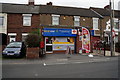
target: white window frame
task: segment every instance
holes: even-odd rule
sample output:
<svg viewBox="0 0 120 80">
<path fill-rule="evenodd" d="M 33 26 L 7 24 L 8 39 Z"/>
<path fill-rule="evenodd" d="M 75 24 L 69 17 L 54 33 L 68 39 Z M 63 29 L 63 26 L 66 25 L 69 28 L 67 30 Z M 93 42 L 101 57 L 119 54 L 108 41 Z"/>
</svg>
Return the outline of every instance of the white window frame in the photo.
<svg viewBox="0 0 120 80">
<path fill-rule="evenodd" d="M 80 16 L 74 16 L 74 26 L 80 26 Z"/>
<path fill-rule="evenodd" d="M 3 22 L 2 20 L 3 24 L 4 25 L 0 25 L 0 32 L 3 33 L 7 34 L 7 14 L 5 13 L 0 13 L 0 17 L 3 17 Z"/>
<path fill-rule="evenodd" d="M 114 27 L 112 27 L 116 30 L 118 30 L 119 29 L 119 19 L 117 18 L 112 19 L 114 20 Z M 116 23 L 118 23 L 117 27 L 118 27 L 117 29 L 115 26 Z"/>
<path fill-rule="evenodd" d="M 56 15 L 52 14 L 52 25 L 59 25 L 60 21 L 59 16 L 60 18 L 60 15 Z"/>
<path fill-rule="evenodd" d="M 99 30 L 98 26 L 99 24 L 99 18 L 93 18 L 93 30 Z"/>
<path fill-rule="evenodd" d="M 31 20 L 32 14 L 23 14 L 23 26 L 31 26 Z"/>
<path fill-rule="evenodd" d="M 1 23 L 3 24 L 0 24 L 0 27 L 3 27 L 5 24 L 5 20 L 4 22 L 5 18 L 4 16 L 0 16 L 2 22 Z"/>
</svg>

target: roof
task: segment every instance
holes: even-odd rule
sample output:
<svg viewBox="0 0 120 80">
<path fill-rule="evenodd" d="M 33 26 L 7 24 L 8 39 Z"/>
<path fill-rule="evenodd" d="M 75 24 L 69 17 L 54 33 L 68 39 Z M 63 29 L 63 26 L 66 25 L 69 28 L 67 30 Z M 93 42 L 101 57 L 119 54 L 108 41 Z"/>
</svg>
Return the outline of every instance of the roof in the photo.
<svg viewBox="0 0 120 80">
<path fill-rule="evenodd" d="M 53 14 L 66 15 L 76 16 L 89 17 L 100 17 L 100 16 L 96 14 L 92 11 L 90 9 L 82 8 L 69 7 L 59 6 L 43 5 L 41 5 L 40 8 L 40 13 L 44 13 Z"/>
<path fill-rule="evenodd" d="M 16 4 L 4 3 L 0 3 L 0 4 L 2 7 L 2 12 L 5 13 L 39 13 L 39 6 L 34 6 L 34 7 L 29 5 L 23 4 Z"/>
<path fill-rule="evenodd" d="M 100 16 L 91 10 L 86 8 L 82 8 L 70 7 L 59 6 L 47 5 L 34 5 L 34 6 L 26 4 L 18 4 L 4 3 L 0 3 L 0 4 L 2 7 L 2 11 L 0 11 L 0 12 L 7 13 L 24 13 L 39 14 L 52 14 L 67 15 L 75 16 L 90 17 L 102 17 Z"/>
<path fill-rule="evenodd" d="M 110 16 L 110 12 L 109 9 L 99 8 L 90 7 L 90 9 L 92 9 L 98 13 L 103 16 Z M 120 10 L 114 10 L 114 16 L 120 18 Z"/>
</svg>

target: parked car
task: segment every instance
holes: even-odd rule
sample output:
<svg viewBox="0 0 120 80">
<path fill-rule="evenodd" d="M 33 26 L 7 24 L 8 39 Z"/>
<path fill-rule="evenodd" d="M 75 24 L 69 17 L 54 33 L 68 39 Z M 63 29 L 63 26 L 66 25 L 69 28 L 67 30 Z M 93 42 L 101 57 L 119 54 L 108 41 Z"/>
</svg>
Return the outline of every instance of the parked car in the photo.
<svg viewBox="0 0 120 80">
<path fill-rule="evenodd" d="M 12 56 L 18 57 L 22 57 L 26 55 L 26 44 L 25 46 L 24 42 L 12 42 L 10 43 L 9 43 L 5 49 L 4 49 L 2 53 L 3 57 Z"/>
</svg>

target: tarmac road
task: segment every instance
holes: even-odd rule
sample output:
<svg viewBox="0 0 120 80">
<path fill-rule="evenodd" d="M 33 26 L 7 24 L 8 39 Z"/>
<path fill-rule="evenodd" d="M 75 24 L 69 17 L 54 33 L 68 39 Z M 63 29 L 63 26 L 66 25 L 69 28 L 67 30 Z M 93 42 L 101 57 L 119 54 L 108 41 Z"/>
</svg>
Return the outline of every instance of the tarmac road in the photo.
<svg viewBox="0 0 120 80">
<path fill-rule="evenodd" d="M 67 63 L 68 62 L 62 61 L 66 63 L 60 64 L 54 63 L 52 63 L 52 64 L 48 62 L 44 64 L 45 63 L 41 63 L 37 64 L 38 63 L 30 64 L 32 63 L 28 64 L 3 64 L 2 69 L 3 72 L 2 75 L 3 78 L 118 78 L 118 60 L 111 60 L 107 61 L 91 62 L 75 62 Z"/>
</svg>

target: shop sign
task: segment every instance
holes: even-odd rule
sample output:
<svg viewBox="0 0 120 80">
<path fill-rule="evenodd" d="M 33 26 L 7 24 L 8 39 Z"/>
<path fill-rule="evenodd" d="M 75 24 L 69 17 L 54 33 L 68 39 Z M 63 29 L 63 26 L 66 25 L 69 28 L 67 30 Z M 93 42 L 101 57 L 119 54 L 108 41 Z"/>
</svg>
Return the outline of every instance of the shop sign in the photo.
<svg viewBox="0 0 120 80">
<path fill-rule="evenodd" d="M 91 36 L 94 36 L 95 35 L 95 31 L 93 30 L 91 30 Z"/>
<path fill-rule="evenodd" d="M 77 33 L 76 35 L 75 32 L 76 34 L 75 29 L 73 33 L 73 29 L 66 29 L 52 28 L 44 28 L 43 31 L 43 36 L 65 36 L 72 37 L 76 37 Z"/>
<path fill-rule="evenodd" d="M 84 27 L 82 27 L 82 38 L 83 36 L 82 41 L 82 49 L 85 50 L 87 51 L 85 52 L 90 52 L 90 33 L 88 29 Z"/>
<path fill-rule="evenodd" d="M 76 29 L 72 29 L 72 34 L 77 34 L 77 30 Z"/>
</svg>

